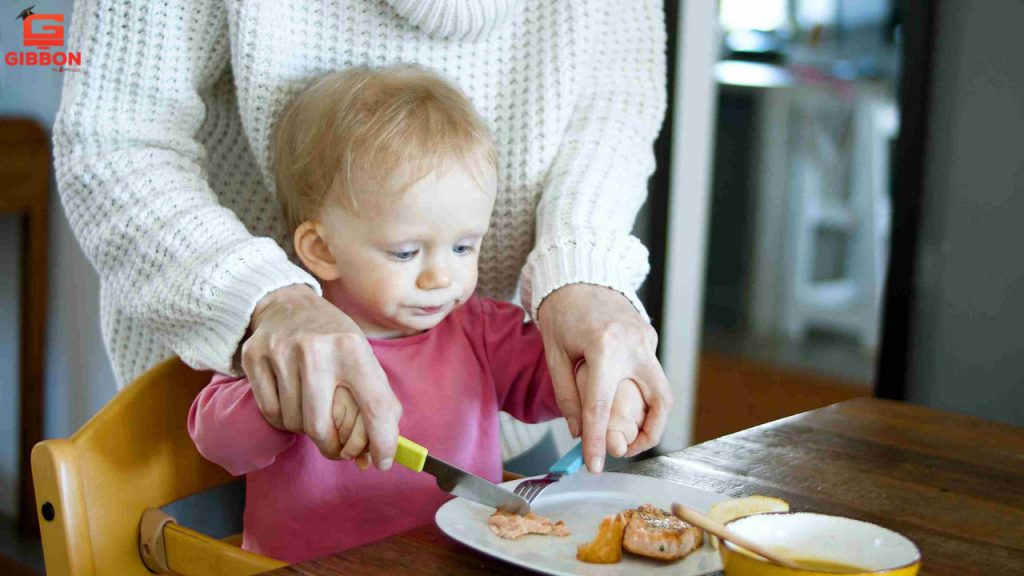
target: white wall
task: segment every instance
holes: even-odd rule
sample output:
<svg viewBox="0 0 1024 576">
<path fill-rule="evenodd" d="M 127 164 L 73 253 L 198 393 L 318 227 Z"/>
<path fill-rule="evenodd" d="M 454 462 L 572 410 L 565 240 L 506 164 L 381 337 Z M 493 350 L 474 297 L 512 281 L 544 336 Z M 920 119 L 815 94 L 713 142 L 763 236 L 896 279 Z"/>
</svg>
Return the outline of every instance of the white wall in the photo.
<svg viewBox="0 0 1024 576">
<path fill-rule="evenodd" d="M 46 437 L 68 436 L 113 395 L 115 388 L 113 374 L 101 340 L 98 313 L 99 278 L 79 248 L 63 215 L 51 173 L 51 198 L 47 348 L 45 362 L 45 414 L 44 433 Z M 0 515 L 13 515 L 16 511 L 18 452 L 18 330 L 21 246 L 19 219 L 11 215 L 0 215 Z M 29 117 L 41 123 L 49 134 L 59 103 L 63 75 L 44 67 L 10 67 L 0 62 L 0 115 Z M 0 53 L 22 50 L 21 21 L 14 18 L 25 6 L 6 3 L 0 10 Z M 35 7 L 36 13 L 64 13 L 68 27 L 72 10 L 72 0 L 50 0 Z M 84 67 L 88 67 L 88 55 L 84 53 Z"/>
<path fill-rule="evenodd" d="M 670 106 L 674 110 L 669 209 L 667 228 L 663 318 L 660 337 L 663 366 L 676 401 L 659 448 L 662 453 L 677 450 L 691 445 L 696 404 L 696 365 L 702 310 L 716 95 L 713 68 L 718 59 L 719 35 L 716 3 L 703 0 L 690 0 L 680 3 L 676 63 L 676 87 Z"/>
</svg>

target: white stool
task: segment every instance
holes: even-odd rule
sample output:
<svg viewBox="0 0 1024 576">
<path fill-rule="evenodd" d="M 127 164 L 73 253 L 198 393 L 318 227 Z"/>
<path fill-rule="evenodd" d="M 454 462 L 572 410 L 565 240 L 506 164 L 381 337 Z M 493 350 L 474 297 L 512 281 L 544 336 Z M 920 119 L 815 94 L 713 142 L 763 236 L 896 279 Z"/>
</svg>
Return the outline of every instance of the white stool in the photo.
<svg viewBox="0 0 1024 576">
<path fill-rule="evenodd" d="M 889 172 L 889 145 L 898 128 L 898 116 L 892 100 L 868 88 L 859 88 L 853 98 L 846 100 L 822 90 L 801 91 L 793 100 L 796 135 L 792 157 L 782 262 L 784 270 L 781 289 L 781 332 L 795 338 L 803 338 L 810 327 L 857 337 L 864 349 L 872 354 L 878 347 L 882 289 L 885 276 L 890 225 Z M 822 271 L 829 263 L 833 273 L 823 276 Z M 827 251 L 831 239 L 833 254 Z"/>
</svg>

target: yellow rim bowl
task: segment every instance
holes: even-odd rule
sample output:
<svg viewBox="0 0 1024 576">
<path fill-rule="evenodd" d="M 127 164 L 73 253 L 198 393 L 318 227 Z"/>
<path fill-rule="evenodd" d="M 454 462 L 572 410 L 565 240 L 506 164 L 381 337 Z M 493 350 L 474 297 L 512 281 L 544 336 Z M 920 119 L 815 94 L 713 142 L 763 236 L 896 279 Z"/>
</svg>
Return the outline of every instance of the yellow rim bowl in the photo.
<svg viewBox="0 0 1024 576">
<path fill-rule="evenodd" d="M 729 542 L 723 542 L 720 551 L 726 576 L 827 576 L 841 574 L 912 576 L 918 573 L 921 558 L 919 550 L 912 541 L 898 533 L 871 523 L 844 517 L 804 512 L 759 513 L 726 523 L 730 529 L 772 550 L 777 550 L 797 561 L 825 562 L 847 566 L 856 569 L 846 571 L 832 570 L 822 567 L 803 569 L 790 569 L 769 562 Z"/>
</svg>

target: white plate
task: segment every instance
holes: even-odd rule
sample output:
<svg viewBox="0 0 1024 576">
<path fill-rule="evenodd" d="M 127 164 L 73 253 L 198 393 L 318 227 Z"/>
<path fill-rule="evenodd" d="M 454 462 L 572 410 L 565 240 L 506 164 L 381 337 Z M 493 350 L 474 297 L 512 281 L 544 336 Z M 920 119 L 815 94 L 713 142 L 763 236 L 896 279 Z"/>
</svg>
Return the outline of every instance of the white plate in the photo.
<svg viewBox="0 0 1024 576">
<path fill-rule="evenodd" d="M 575 559 L 577 545 L 592 541 L 603 517 L 647 503 L 669 510 L 673 501 L 707 512 L 712 504 L 730 498 L 724 495 L 652 477 L 608 472 L 595 476 L 582 470 L 549 486 L 533 501 L 532 510 L 555 521 L 563 519 L 572 535 L 567 537 L 528 535 L 516 540 L 507 540 L 494 535 L 488 528 L 487 521 L 495 509 L 461 498 L 452 499 L 439 509 L 435 518 L 438 527 L 452 538 L 481 552 L 522 567 L 552 575 L 572 575 L 579 574 L 601 576 L 644 574 L 672 574 L 678 576 L 699 575 L 721 570 L 720 557 L 707 544 L 680 561 L 668 563 L 640 558 L 625 552 L 620 563 L 608 565 L 588 564 Z M 522 479 L 500 484 L 510 492 Z"/>
</svg>

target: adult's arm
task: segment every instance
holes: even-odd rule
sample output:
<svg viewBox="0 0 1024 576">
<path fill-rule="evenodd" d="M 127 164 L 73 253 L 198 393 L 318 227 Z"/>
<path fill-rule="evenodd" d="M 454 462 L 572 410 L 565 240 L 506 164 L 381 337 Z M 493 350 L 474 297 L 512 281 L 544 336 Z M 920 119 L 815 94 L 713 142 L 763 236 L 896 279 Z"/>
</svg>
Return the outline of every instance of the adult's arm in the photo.
<svg viewBox="0 0 1024 576">
<path fill-rule="evenodd" d="M 194 367 L 238 375 L 235 357 L 256 303 L 271 291 L 293 284 L 305 284 L 319 294 L 319 284 L 291 261 L 273 239 L 253 237 L 232 211 L 222 206 L 206 181 L 206 152 L 196 137 L 206 116 L 202 96 L 229 66 L 229 32 L 223 0 L 173 2 L 82 0 L 75 3 L 68 46 L 82 52 L 84 72 L 66 73 L 61 104 L 54 128 L 54 156 L 59 192 L 71 226 L 82 247 L 123 312 L 166 342 L 184 361 Z"/>
<path fill-rule="evenodd" d="M 610 0 L 590 3 L 582 20 L 589 23 L 582 40 L 587 61 L 581 65 L 586 73 L 571 122 L 549 176 L 537 213 L 536 244 L 523 271 L 521 297 L 540 325 L 559 404 L 575 436 L 582 433 L 588 466 L 596 472 L 603 466 L 605 435 L 615 391 L 620 381 L 631 377 L 639 386 L 649 409 L 642 433 L 630 448 L 632 454 L 652 446 L 659 441 L 673 399 L 655 355 L 656 337 L 636 292 L 649 270 L 647 249 L 631 233 L 637 212 L 646 198 L 647 182 L 655 167 L 653 144 L 663 119 L 667 101 L 664 16 L 660 1 L 648 0 L 617 2 Z M 584 357 L 590 368 L 588 378 L 577 385 L 572 380 L 572 365 Z"/>
</svg>

